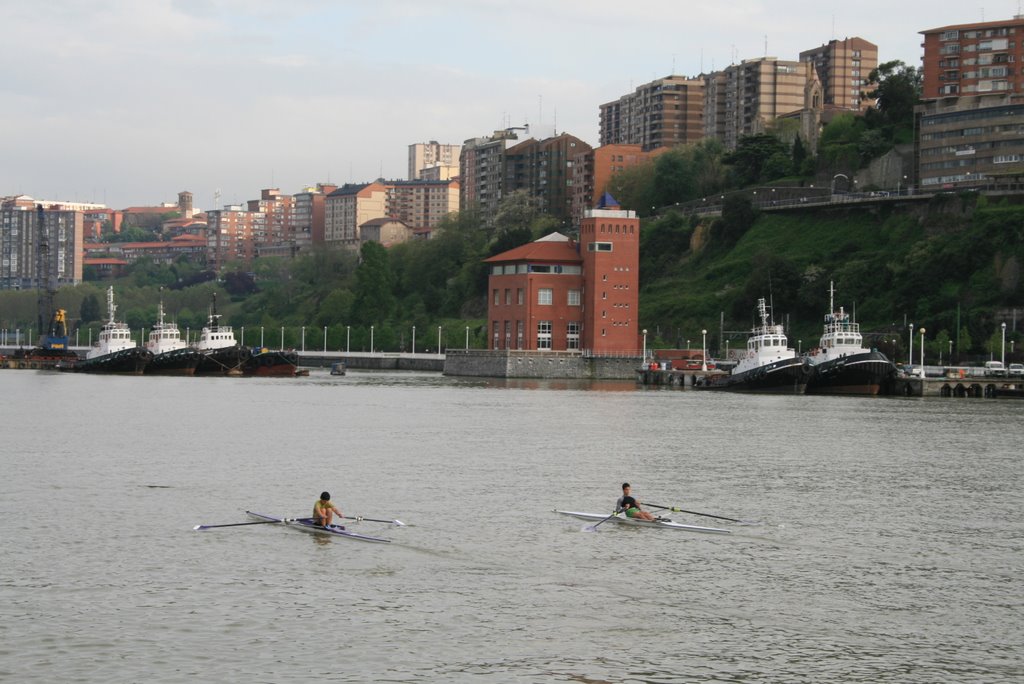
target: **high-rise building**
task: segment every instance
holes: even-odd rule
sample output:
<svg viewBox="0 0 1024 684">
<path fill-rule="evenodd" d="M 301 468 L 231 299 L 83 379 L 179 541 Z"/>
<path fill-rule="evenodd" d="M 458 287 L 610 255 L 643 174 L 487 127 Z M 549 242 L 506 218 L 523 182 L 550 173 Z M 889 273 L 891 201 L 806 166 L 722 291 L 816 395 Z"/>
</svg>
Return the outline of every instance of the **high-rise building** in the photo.
<svg viewBox="0 0 1024 684">
<path fill-rule="evenodd" d="M 632 93 L 622 96 L 618 100 L 600 105 L 600 145 L 620 144 L 639 145 L 645 150 L 696 142 L 704 136 L 704 79 L 671 75 L 640 86 Z"/>
<path fill-rule="evenodd" d="M 415 233 L 428 233 L 442 221 L 446 216 L 459 210 L 460 187 L 458 181 L 453 180 L 443 181 L 415 180 L 417 181 L 383 181 L 386 191 L 386 215 L 402 222 Z"/>
<path fill-rule="evenodd" d="M 387 217 L 387 188 L 383 182 L 377 181 L 366 184 L 346 184 L 330 193 L 325 200 L 325 245 L 358 249 L 360 242 L 360 226 L 368 220 Z"/>
<path fill-rule="evenodd" d="M 609 190 L 609 184 L 614 174 L 643 163 L 652 159 L 669 149 L 664 147 L 645 151 L 641 145 L 603 145 L 603 146 L 582 152 L 573 160 L 572 173 L 572 196 L 571 225 L 577 230 L 586 210 L 596 206 L 604 193 Z"/>
<path fill-rule="evenodd" d="M 57 285 L 76 285 L 82 282 L 83 231 L 83 216 L 80 211 L 57 209 L 44 210 L 41 226 L 37 206 L 24 196 L 19 198 L 10 198 L 0 205 L 0 289 L 34 289 L 40 283 L 45 284 L 55 275 Z M 41 263 L 39 248 L 40 237 L 46 233 L 50 264 Z"/>
<path fill-rule="evenodd" d="M 526 131 L 525 126 L 496 131 L 491 136 L 469 139 L 464 142 L 460 156 L 460 210 L 466 210 L 472 207 L 479 209 L 485 219 L 493 218 L 504 192 L 505 164 L 505 151 L 511 143 L 519 139 L 518 131 Z"/>
<path fill-rule="evenodd" d="M 705 77 L 706 89 L 704 120 L 706 136 L 720 139 L 727 149 L 734 149 L 741 137 L 762 133 L 770 122 L 779 117 L 794 114 L 811 106 L 815 93 L 820 93 L 820 87 L 812 62 L 784 61 L 772 56 L 747 60 Z"/>
<path fill-rule="evenodd" d="M 435 140 L 428 143 L 420 143 L 409 145 L 408 180 L 428 179 L 433 180 L 449 180 L 458 175 L 461 145 L 453 144 L 440 144 Z"/>
<path fill-rule="evenodd" d="M 207 262 L 213 270 L 220 270 L 231 261 L 251 262 L 256 255 L 255 235 L 265 233 L 266 214 L 249 210 L 241 205 L 226 205 L 221 209 L 207 210 Z"/>
<path fill-rule="evenodd" d="M 821 84 L 824 108 L 859 111 L 867 110 L 873 104 L 864 91 L 869 75 L 878 66 L 878 49 L 876 45 L 858 37 L 832 41 L 817 48 L 803 51 L 799 54 L 800 61 L 813 64 L 817 77 Z"/>
<path fill-rule="evenodd" d="M 504 193 L 523 191 L 540 200 L 540 210 L 563 222 L 568 222 L 571 216 L 572 202 L 573 166 L 578 155 L 591 150 L 591 146 L 575 136 L 565 133 L 542 140 L 528 139 L 505 150 L 505 166 Z"/>
<path fill-rule="evenodd" d="M 920 31 L 924 37 L 922 99 L 964 95 L 983 95 L 991 93 L 1024 93 L 1024 72 L 1021 67 L 1024 61 L 1024 14 L 1009 20 L 953 25 Z"/>
<path fill-rule="evenodd" d="M 309 187 L 294 195 L 295 202 L 293 212 L 293 234 L 299 251 L 311 245 L 323 245 L 325 228 L 325 196 L 337 189 L 336 185 L 319 183 L 315 186 Z"/>
</svg>

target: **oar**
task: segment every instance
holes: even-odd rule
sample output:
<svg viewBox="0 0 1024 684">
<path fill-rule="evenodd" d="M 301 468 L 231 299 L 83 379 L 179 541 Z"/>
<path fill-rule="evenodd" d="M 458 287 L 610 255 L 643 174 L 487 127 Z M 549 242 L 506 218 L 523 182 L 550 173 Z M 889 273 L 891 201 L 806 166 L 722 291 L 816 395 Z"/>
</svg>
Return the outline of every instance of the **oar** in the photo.
<svg viewBox="0 0 1024 684">
<path fill-rule="evenodd" d="M 396 519 L 390 520 L 368 518 L 360 516 L 340 516 L 341 518 L 351 520 L 377 522 L 396 525 L 397 526 L 406 526 L 406 524 L 401 521 Z"/>
<path fill-rule="evenodd" d="M 618 508 L 613 513 L 604 519 L 597 523 L 591 526 L 584 528 L 589 531 L 595 531 L 599 525 L 616 516 L 620 511 Z"/>
<path fill-rule="evenodd" d="M 749 524 L 749 521 L 745 521 L 727 517 L 716 515 L 691 511 L 675 507 L 664 506 L 648 502 L 644 505 L 655 508 L 672 511 L 673 512 L 681 512 L 706 517 L 719 519 L 739 523 L 745 523 Z"/>
<path fill-rule="evenodd" d="M 286 518 L 279 520 L 271 520 L 248 522 L 228 524 L 206 525 L 197 525 L 192 529 L 197 530 L 203 530 L 215 528 L 265 524 L 286 523 L 293 521 L 297 519 L 290 519 Z"/>
</svg>

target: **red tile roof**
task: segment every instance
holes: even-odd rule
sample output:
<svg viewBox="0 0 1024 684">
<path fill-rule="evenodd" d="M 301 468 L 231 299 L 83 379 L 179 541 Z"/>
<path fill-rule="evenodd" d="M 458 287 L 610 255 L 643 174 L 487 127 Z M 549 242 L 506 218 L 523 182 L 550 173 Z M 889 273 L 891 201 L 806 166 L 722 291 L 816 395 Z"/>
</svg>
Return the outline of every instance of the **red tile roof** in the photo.
<svg viewBox="0 0 1024 684">
<path fill-rule="evenodd" d="M 581 263 L 582 259 L 577 250 L 575 242 L 531 242 L 483 260 L 487 262 L 534 261 Z"/>
</svg>

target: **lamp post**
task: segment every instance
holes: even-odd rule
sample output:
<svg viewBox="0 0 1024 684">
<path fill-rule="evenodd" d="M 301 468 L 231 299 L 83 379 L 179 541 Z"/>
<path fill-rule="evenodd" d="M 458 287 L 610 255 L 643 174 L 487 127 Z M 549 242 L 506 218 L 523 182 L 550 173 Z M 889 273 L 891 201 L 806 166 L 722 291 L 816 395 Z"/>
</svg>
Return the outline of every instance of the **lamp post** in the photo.
<svg viewBox="0 0 1024 684">
<path fill-rule="evenodd" d="M 1001 325 L 1001 361 L 1005 369 L 1005 342 L 1006 324 L 1004 321 Z"/>
<path fill-rule="evenodd" d="M 646 349 L 647 329 L 643 329 L 642 332 L 642 364 L 646 363 Z"/>
<path fill-rule="evenodd" d="M 241 325 L 240 332 L 240 344 L 243 348 L 245 345 L 245 327 Z"/>
<path fill-rule="evenodd" d="M 802 352 L 802 339 L 798 339 L 798 354 L 799 356 Z"/>
<path fill-rule="evenodd" d="M 415 342 L 416 326 L 412 326 L 412 353 L 414 356 L 416 352 L 415 349 Z"/>
<path fill-rule="evenodd" d="M 702 372 L 706 372 L 707 370 L 706 338 L 707 330 L 702 328 Z"/>
<path fill-rule="evenodd" d="M 305 326 L 301 326 L 301 348 L 302 352 L 305 352 Z"/>
<path fill-rule="evenodd" d="M 924 364 L 925 361 L 924 356 L 924 342 L 926 329 L 922 326 L 919 331 L 920 337 L 920 352 L 921 372 L 921 376 L 923 379 L 925 375 Z"/>
<path fill-rule="evenodd" d="M 909 327 L 910 332 L 909 339 L 909 348 L 908 367 L 913 367 L 913 336 L 914 324 L 910 322 Z"/>
<path fill-rule="evenodd" d="M 952 352 L 953 346 L 953 340 L 949 340 L 948 342 L 949 348 L 948 360 L 951 365 L 953 364 L 953 356 Z"/>
<path fill-rule="evenodd" d="M 280 338 L 281 340 L 279 349 L 280 348 L 282 351 L 285 347 L 284 342 L 284 326 L 282 326 L 280 330 L 281 334 Z"/>
<path fill-rule="evenodd" d="M 687 350 L 691 349 L 690 348 L 690 339 L 687 339 L 686 346 Z"/>
<path fill-rule="evenodd" d="M 465 350 L 468 351 L 469 337 L 469 326 L 465 326 Z"/>
<path fill-rule="evenodd" d="M 264 341 L 264 326 L 260 326 L 260 347 L 261 349 L 265 346 Z"/>
<path fill-rule="evenodd" d="M 323 350 L 326 355 L 327 347 L 327 341 L 328 327 L 324 325 L 324 335 Z"/>
<path fill-rule="evenodd" d="M 347 355 L 350 351 L 350 326 L 346 324 L 346 353 Z"/>
<path fill-rule="evenodd" d="M 370 353 L 372 354 L 374 351 L 374 325 L 370 325 Z"/>
<path fill-rule="evenodd" d="M 440 354 L 441 352 L 441 342 L 442 330 L 442 326 L 438 326 L 438 340 L 437 353 Z"/>
</svg>

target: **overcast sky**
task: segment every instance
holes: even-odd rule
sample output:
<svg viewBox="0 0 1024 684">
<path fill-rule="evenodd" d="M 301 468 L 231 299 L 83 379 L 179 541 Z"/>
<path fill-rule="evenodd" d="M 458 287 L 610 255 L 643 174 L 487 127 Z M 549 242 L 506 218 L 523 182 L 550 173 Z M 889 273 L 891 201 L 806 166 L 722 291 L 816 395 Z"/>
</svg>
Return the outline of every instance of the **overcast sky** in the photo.
<svg viewBox="0 0 1024 684">
<path fill-rule="evenodd" d="M 259 197 L 260 188 L 277 187 L 290 194 L 319 181 L 343 182 L 407 177 L 407 145 L 418 142 L 458 143 L 508 125 L 546 123 L 597 146 L 599 106 L 668 73 L 694 75 L 767 54 L 785 59 L 835 38 L 859 36 L 879 45 L 880 61 L 898 59 L 919 67 L 921 30 L 957 23 L 1009 19 L 1020 10 L 1018 0 L 965 3 L 948 0 L 900 2 L 884 1 L 636 0 L 209 0 L 1 0 L 3 36 L 0 46 L 0 129 L 3 135 L 0 194 L 107 203 L 114 208 L 174 201 L 179 190 L 192 191 L 197 208 L 214 208 L 214 191 L 220 189 L 222 205 Z"/>
</svg>

